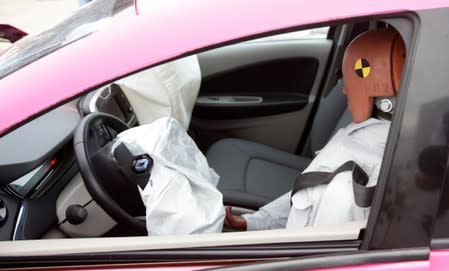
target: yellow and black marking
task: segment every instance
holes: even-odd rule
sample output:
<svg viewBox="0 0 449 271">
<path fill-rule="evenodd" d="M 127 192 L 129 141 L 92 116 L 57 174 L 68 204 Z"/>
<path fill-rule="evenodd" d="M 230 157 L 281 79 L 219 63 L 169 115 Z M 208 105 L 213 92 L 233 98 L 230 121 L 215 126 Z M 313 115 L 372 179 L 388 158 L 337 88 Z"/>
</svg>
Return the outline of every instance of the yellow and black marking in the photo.
<svg viewBox="0 0 449 271">
<path fill-rule="evenodd" d="M 371 69 L 369 62 L 365 59 L 361 58 L 355 62 L 355 71 L 358 76 L 362 78 L 366 78 L 369 76 Z"/>
</svg>

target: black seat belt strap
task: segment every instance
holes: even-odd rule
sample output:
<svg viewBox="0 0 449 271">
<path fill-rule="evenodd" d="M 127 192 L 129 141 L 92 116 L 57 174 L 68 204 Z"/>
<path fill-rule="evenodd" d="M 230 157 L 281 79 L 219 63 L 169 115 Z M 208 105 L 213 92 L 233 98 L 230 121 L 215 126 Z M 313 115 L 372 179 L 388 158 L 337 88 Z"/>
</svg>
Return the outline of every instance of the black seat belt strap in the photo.
<svg viewBox="0 0 449 271">
<path fill-rule="evenodd" d="M 356 204 L 360 207 L 369 207 L 371 204 L 375 189 L 375 186 L 369 187 L 365 186 L 367 185 L 369 179 L 366 173 L 358 164 L 353 161 L 348 161 L 342 165 L 333 172 L 310 172 L 304 173 L 298 176 L 295 182 L 291 195 L 292 196 L 299 191 L 306 188 L 314 187 L 320 185 L 329 184 L 335 176 L 340 173 L 348 171 L 352 172 L 352 181 L 353 187 L 354 197 Z"/>
</svg>

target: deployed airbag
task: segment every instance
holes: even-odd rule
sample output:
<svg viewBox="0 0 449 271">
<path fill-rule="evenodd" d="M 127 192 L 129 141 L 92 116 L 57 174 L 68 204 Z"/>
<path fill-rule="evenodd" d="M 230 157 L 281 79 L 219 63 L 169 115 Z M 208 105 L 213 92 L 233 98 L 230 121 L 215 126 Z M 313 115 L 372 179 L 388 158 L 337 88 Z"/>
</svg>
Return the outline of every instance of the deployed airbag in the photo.
<svg viewBox="0 0 449 271">
<path fill-rule="evenodd" d="M 201 80 L 201 73 L 197 57 L 194 55 L 163 64 L 137 73 L 122 79 L 116 82 L 121 88 L 130 102 L 136 114 L 140 124 L 149 124 L 161 117 L 166 116 L 174 117 L 181 125 L 184 129 L 188 128 L 193 108 L 200 88 Z"/>
<path fill-rule="evenodd" d="M 146 207 L 146 222 L 149 235 L 176 235 L 198 233 L 221 232 L 225 214 L 222 199 L 222 195 L 216 188 L 219 178 L 215 171 L 209 166 L 205 157 L 177 120 L 171 117 L 164 117 L 152 123 L 127 130 L 118 135 L 112 151 L 123 142 L 134 156 L 148 154 L 154 162 L 150 178 L 143 190 L 139 187 L 142 199 Z"/>
</svg>

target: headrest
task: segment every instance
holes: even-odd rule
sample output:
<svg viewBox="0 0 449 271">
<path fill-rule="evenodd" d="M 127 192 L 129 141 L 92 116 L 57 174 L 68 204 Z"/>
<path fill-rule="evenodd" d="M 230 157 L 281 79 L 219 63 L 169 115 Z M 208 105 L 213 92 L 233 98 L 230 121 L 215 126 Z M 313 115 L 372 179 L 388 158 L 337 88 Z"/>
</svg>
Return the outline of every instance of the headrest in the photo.
<svg viewBox="0 0 449 271">
<path fill-rule="evenodd" d="M 404 42 L 398 32 L 391 28 L 374 30 L 363 33 L 357 37 L 350 43 L 345 52 L 342 66 L 344 82 L 343 92 L 348 96 L 348 105 L 351 111 L 353 122 L 358 123 L 366 120 L 371 117 L 373 109 L 374 99 L 377 97 L 387 97 L 396 96 L 399 86 L 406 51 Z"/>
</svg>

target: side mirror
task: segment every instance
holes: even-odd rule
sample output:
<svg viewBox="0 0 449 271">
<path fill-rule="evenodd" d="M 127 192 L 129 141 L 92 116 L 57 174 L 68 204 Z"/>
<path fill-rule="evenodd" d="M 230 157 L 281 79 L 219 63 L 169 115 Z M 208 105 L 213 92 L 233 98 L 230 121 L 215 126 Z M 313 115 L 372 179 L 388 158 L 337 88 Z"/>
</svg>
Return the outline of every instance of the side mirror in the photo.
<svg viewBox="0 0 449 271">
<path fill-rule="evenodd" d="M 6 40 L 10 42 L 11 43 L 13 43 L 27 35 L 29 35 L 27 33 L 17 28 L 10 25 L 4 24 L 0 24 L 0 40 Z"/>
<path fill-rule="evenodd" d="M 11 46 L 11 44 L 22 38 L 27 35 L 27 33 L 21 30 L 10 25 L 4 24 L 0 24 L 0 53 L 6 49 Z"/>
</svg>

